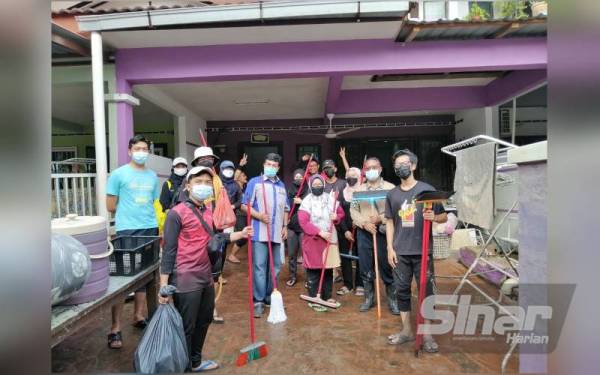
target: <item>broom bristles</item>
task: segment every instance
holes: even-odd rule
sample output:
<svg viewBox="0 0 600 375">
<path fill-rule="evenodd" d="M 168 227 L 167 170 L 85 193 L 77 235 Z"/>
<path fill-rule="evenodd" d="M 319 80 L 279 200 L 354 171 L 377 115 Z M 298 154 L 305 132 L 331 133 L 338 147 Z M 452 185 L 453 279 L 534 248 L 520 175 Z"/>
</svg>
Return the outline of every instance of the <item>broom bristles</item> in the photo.
<svg viewBox="0 0 600 375">
<path fill-rule="evenodd" d="M 282 295 L 276 288 L 271 295 L 271 303 L 270 312 L 267 321 L 270 323 L 275 324 L 286 321 L 287 317 L 284 308 Z"/>
<path fill-rule="evenodd" d="M 236 360 L 236 364 L 238 367 L 246 365 L 249 361 L 257 360 L 266 356 L 268 353 L 266 344 L 263 342 L 256 342 L 240 350 L 240 354 Z"/>
</svg>

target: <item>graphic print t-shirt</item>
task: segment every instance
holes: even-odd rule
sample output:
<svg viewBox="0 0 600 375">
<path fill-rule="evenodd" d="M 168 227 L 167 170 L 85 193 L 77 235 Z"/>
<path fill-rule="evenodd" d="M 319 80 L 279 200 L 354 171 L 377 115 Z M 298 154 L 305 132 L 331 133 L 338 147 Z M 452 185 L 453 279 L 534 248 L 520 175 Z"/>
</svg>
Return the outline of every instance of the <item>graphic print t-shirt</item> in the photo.
<svg viewBox="0 0 600 375">
<path fill-rule="evenodd" d="M 107 185 L 107 194 L 118 197 L 116 214 L 115 215 L 115 226 L 117 231 L 124 230 L 153 228 L 158 227 L 157 219 L 153 205 L 154 201 L 159 198 L 160 194 L 159 180 L 155 172 L 149 169 L 139 170 L 133 168 L 128 164 L 116 169 L 110 174 Z"/>
<path fill-rule="evenodd" d="M 394 225 L 393 247 L 397 255 L 421 255 L 423 224 L 423 203 L 415 204 L 414 197 L 423 191 L 430 191 L 436 189 L 425 182 L 418 181 L 412 189 L 405 191 L 398 186 L 388 192 L 386 199 L 385 217 L 393 219 Z M 433 210 L 436 215 L 444 212 L 442 204 L 433 204 Z M 433 243 L 430 231 L 429 253 L 431 253 Z"/>
</svg>

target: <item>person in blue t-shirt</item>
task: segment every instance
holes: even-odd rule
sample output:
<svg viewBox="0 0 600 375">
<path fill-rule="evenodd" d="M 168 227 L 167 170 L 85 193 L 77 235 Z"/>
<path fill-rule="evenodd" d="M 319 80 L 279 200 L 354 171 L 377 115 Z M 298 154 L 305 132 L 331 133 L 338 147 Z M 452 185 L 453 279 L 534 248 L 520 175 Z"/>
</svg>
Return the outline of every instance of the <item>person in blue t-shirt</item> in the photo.
<svg viewBox="0 0 600 375">
<path fill-rule="evenodd" d="M 154 201 L 160 198 L 160 189 L 158 177 L 155 172 L 145 167 L 149 152 L 150 143 L 143 135 L 137 135 L 129 140 L 129 154 L 131 161 L 111 172 L 107 185 L 107 197 L 106 202 L 108 211 L 115 213 L 115 227 L 117 236 L 158 236 L 158 223 L 154 207 Z M 120 329 L 120 324 L 123 304 L 122 302 L 112 306 L 112 323 L 111 330 L 108 336 L 108 347 L 114 349 L 122 348 L 122 335 Z M 146 292 L 144 287 L 135 293 L 134 314 L 134 326 L 141 329 L 145 328 L 148 322 L 143 315 L 143 308 L 146 301 Z"/>
</svg>

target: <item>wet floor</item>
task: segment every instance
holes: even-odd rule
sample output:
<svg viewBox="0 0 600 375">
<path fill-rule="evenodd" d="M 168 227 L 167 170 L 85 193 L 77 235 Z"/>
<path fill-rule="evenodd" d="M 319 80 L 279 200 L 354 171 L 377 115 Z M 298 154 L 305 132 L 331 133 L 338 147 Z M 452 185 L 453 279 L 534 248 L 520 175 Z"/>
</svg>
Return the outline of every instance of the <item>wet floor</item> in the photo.
<svg viewBox="0 0 600 375">
<path fill-rule="evenodd" d="M 240 349 L 249 344 L 246 257 L 240 253 L 241 264 L 226 263 L 225 275 L 228 281 L 217 303 L 218 310 L 225 319 L 225 324 L 211 324 L 203 353 L 204 358 L 216 360 L 222 367 L 214 373 L 294 374 L 331 373 L 419 373 L 499 373 L 503 356 L 508 347 L 501 338 L 459 337 L 446 334 L 437 338 L 440 348 L 440 352 L 415 358 L 412 342 L 398 347 L 386 344 L 386 337 L 400 329 L 400 317 L 389 314 L 386 305 L 382 305 L 382 317 L 378 321 L 375 308 L 365 314 L 357 311 L 363 297 L 349 295 L 338 298 L 342 305 L 341 309 L 317 313 L 308 307 L 298 296 L 304 292 L 304 276 L 293 288 L 285 287 L 288 266 L 284 266 L 280 280 L 288 320 L 284 323 L 273 325 L 266 322 L 266 315 L 261 319 L 255 319 L 257 339 L 267 342 L 269 353 L 266 357 L 237 369 L 235 362 Z M 106 335 L 110 327 L 110 316 L 107 315 L 68 338 L 52 350 L 52 372 L 133 372 L 133 354 L 142 332 L 128 325 L 123 328 L 124 346 L 119 350 L 107 349 Z M 462 275 L 465 269 L 452 258 L 435 263 L 437 275 Z M 438 293 L 451 293 L 458 283 L 457 279 L 441 278 L 437 280 Z M 507 372 L 516 373 L 518 366 L 518 355 L 514 354 L 508 363 Z M 133 306 L 132 302 L 126 304 L 123 317 L 131 320 Z M 480 286 L 491 292 L 497 290 L 480 280 Z M 481 298 L 474 298 L 475 303 L 482 302 Z M 382 287 L 382 302 L 386 296 Z M 342 285 L 335 284 L 336 290 Z M 463 292 L 471 292 L 466 287 Z"/>
</svg>

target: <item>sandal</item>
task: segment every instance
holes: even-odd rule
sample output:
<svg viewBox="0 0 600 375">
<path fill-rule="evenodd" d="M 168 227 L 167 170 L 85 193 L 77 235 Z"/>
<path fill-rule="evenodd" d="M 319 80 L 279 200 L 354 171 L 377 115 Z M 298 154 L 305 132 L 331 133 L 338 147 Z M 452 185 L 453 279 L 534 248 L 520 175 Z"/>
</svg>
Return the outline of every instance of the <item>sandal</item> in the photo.
<svg viewBox="0 0 600 375">
<path fill-rule="evenodd" d="M 405 334 L 397 333 L 398 334 L 393 334 L 387 337 L 387 343 L 391 345 L 401 345 L 407 342 L 415 341 L 415 337 L 406 335 Z"/>
<path fill-rule="evenodd" d="M 297 282 L 296 278 L 290 278 L 286 283 L 287 286 L 289 287 L 293 287 L 296 283 Z"/>
<path fill-rule="evenodd" d="M 345 286 L 343 286 L 343 287 L 339 289 L 336 293 L 336 294 L 342 296 L 351 293 L 351 290 L 349 289 Z"/>
<path fill-rule="evenodd" d="M 117 331 L 119 332 L 113 333 L 112 332 L 108 334 L 108 347 L 111 349 L 121 349 L 122 347 L 122 336 L 121 331 Z"/>
<path fill-rule="evenodd" d="M 196 367 L 192 367 L 191 371 L 194 372 L 201 372 L 213 370 L 219 368 L 219 364 L 214 361 L 210 360 L 203 360 L 200 364 L 200 365 Z"/>
<path fill-rule="evenodd" d="M 334 299 L 328 299 L 327 302 L 334 304 L 335 304 L 336 308 L 337 308 L 341 307 L 341 303 L 337 301 Z"/>
<path fill-rule="evenodd" d="M 143 320 L 139 320 L 132 324 L 134 328 L 142 329 L 142 330 L 146 328 L 148 324 L 148 320 L 146 319 L 141 319 Z"/>
<path fill-rule="evenodd" d="M 313 303 L 308 303 L 308 306 L 314 310 L 314 311 L 319 312 L 325 312 L 328 310 L 327 307 L 323 306 L 319 304 Z"/>
<path fill-rule="evenodd" d="M 228 261 L 234 264 L 238 264 L 242 262 L 238 259 L 239 258 L 233 256 L 229 256 L 228 258 L 227 256 L 227 261 Z"/>
<path fill-rule="evenodd" d="M 423 351 L 427 352 L 428 353 L 437 353 L 439 349 L 439 347 L 437 343 L 432 338 L 428 339 L 424 339 L 423 347 Z"/>
</svg>

